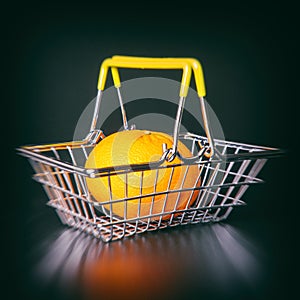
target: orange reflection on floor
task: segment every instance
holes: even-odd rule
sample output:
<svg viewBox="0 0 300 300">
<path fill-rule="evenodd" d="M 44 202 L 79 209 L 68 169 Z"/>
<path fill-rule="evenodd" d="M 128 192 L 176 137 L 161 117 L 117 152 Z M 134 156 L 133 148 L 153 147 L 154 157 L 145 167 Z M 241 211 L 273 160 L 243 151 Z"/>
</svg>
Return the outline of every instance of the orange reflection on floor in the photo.
<svg viewBox="0 0 300 300">
<path fill-rule="evenodd" d="M 171 295 L 178 282 L 178 274 L 180 274 L 180 266 L 176 261 L 176 255 L 173 253 L 165 253 L 166 249 L 160 248 L 159 238 L 151 242 L 151 244 L 147 243 L 134 241 L 118 242 L 104 245 L 98 258 L 86 264 L 83 279 L 89 299 L 99 299 L 100 295 L 104 299 L 135 299 L 156 298 L 160 299 Z"/>
</svg>

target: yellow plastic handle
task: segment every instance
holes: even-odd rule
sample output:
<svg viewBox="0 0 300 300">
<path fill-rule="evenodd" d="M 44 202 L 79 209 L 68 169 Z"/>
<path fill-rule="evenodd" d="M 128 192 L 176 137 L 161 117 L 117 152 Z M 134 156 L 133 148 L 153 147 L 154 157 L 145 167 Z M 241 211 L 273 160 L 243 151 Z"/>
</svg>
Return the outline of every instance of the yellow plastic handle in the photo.
<svg viewBox="0 0 300 300">
<path fill-rule="evenodd" d="M 193 71 L 198 95 L 204 97 L 206 94 L 205 84 L 202 66 L 198 60 L 194 58 L 149 58 L 145 57 L 123 56 L 116 56 L 118 55 L 111 57 L 114 59 L 125 60 L 128 62 L 134 62 L 141 63 L 145 61 L 149 62 L 149 63 L 153 62 L 154 63 L 159 63 L 163 64 L 171 61 L 175 63 L 180 63 L 189 64 Z M 168 69 L 166 66 L 166 68 L 162 66 L 160 69 Z"/>
<path fill-rule="evenodd" d="M 118 68 L 126 68 L 149 69 L 182 69 L 183 73 L 181 83 L 180 96 L 185 97 L 187 96 L 189 86 L 192 72 L 193 70 L 195 79 L 198 95 L 202 97 L 205 96 L 205 87 L 203 73 L 202 68 L 200 64 L 196 59 L 190 58 L 150 58 L 142 57 L 120 56 L 114 56 L 111 58 L 105 59 L 101 65 L 98 83 L 98 89 L 103 91 L 105 86 L 108 70 L 110 68 L 111 68 L 114 84 L 116 87 L 120 87 L 121 83 L 117 67 Z"/>
<path fill-rule="evenodd" d="M 108 69 L 111 68 L 115 87 L 120 87 L 121 83 L 117 68 L 125 68 L 148 69 L 182 69 L 183 71 L 182 79 L 181 83 L 180 96 L 184 97 L 187 95 L 191 77 L 191 67 L 188 62 L 176 59 L 169 59 L 171 58 L 163 59 L 157 59 L 130 57 L 119 56 L 117 57 L 111 58 L 104 60 L 101 66 L 98 83 L 98 90 L 104 90 Z"/>
</svg>

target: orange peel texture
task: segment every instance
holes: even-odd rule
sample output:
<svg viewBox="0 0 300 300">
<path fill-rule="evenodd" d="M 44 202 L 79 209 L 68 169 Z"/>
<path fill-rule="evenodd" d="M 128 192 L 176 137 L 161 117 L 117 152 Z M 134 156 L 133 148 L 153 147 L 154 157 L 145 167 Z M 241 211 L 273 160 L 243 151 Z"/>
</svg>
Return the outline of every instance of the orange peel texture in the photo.
<svg viewBox="0 0 300 300">
<path fill-rule="evenodd" d="M 151 217 L 151 221 L 159 219 L 161 215 L 153 216 L 153 214 L 163 214 L 163 219 L 169 218 L 171 214 L 165 214 L 175 210 L 182 209 L 193 204 L 197 196 L 199 191 L 171 192 L 185 188 L 193 188 L 200 185 L 200 179 L 196 183 L 199 173 L 198 165 L 188 165 L 173 166 L 182 163 L 177 157 L 171 162 L 164 162 L 161 166 L 172 166 L 166 168 L 157 169 L 153 169 L 145 171 L 133 171 L 123 174 L 114 175 L 86 179 L 89 191 L 98 202 L 107 202 L 120 199 L 143 196 L 145 197 L 120 202 L 105 204 L 102 206 L 108 211 L 112 210 L 113 215 L 126 219 L 145 217 Z M 167 148 L 171 148 L 173 143 L 173 138 L 165 133 L 140 130 L 131 130 L 125 131 L 117 132 L 108 136 L 95 146 L 88 158 L 85 165 L 86 168 L 98 168 L 113 167 L 123 165 L 137 164 L 154 162 L 160 159 L 162 152 L 162 143 L 167 144 Z M 179 141 L 178 146 L 178 151 L 185 157 L 189 157 L 193 155 L 183 143 Z"/>
</svg>

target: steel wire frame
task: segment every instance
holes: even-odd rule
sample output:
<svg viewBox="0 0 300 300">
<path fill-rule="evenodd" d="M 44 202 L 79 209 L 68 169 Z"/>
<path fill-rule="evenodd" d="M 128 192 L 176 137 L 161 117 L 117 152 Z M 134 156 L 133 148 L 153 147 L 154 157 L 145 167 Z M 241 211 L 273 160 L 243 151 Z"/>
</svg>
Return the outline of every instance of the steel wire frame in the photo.
<svg viewBox="0 0 300 300">
<path fill-rule="evenodd" d="M 84 144 L 74 147 L 70 145 L 56 147 L 54 143 L 50 148 L 44 147 L 34 148 L 19 152 L 28 158 L 35 172 L 34 179 L 42 184 L 49 199 L 47 204 L 55 209 L 62 223 L 94 235 L 106 242 L 119 239 L 148 231 L 181 225 L 211 222 L 215 222 L 226 219 L 235 206 L 246 205 L 241 199 L 249 185 L 264 182 L 256 177 L 267 160 L 267 154 L 278 151 L 277 149 L 232 142 L 215 140 L 215 148 L 223 159 L 210 159 L 200 158 L 197 163 L 199 172 L 193 188 L 184 188 L 184 184 L 190 165 L 186 165 L 181 186 L 175 190 L 170 189 L 173 174 L 178 165 L 171 166 L 171 173 L 166 191 L 157 192 L 156 187 L 159 174 L 163 168 L 159 167 L 152 169 L 155 173 L 154 185 L 152 193 L 143 194 L 143 181 L 146 170 L 134 171 L 140 173 L 140 194 L 133 197 L 128 197 L 128 175 L 130 171 L 126 170 L 120 173 L 109 171 L 101 175 L 107 178 L 109 194 L 109 201 L 99 203 L 93 198 L 88 189 L 86 180 L 88 176 L 71 168 L 61 166 L 60 162 L 66 162 L 72 166 L 81 168 L 76 159 L 85 161 L 94 145 Z M 124 180 L 124 198 L 113 199 L 113 189 L 111 182 L 111 176 L 122 176 Z M 191 206 L 192 192 L 184 209 L 177 208 L 181 193 L 194 191 L 199 190 L 196 201 Z M 190 149 L 193 154 L 198 151 L 196 145 L 205 138 L 191 134 L 181 136 L 192 143 Z M 127 205 L 130 200 L 138 200 L 137 216 L 131 219 L 127 218 Z M 161 213 L 152 213 L 156 195 L 161 195 L 165 197 Z M 144 197 L 151 197 L 149 215 L 140 215 L 141 204 Z M 124 203 L 124 218 L 113 216 L 113 203 Z M 177 197 L 174 205 L 173 210 L 166 210 L 166 205 L 170 193 L 177 193 Z M 110 206 L 109 212 L 104 208 L 105 204 Z M 197 183 L 201 178 L 201 186 L 197 187 Z M 162 218 L 167 215 L 171 216 L 166 219 Z M 264 155 L 251 156 L 258 153 Z M 153 217 L 159 218 L 153 221 Z"/>
</svg>

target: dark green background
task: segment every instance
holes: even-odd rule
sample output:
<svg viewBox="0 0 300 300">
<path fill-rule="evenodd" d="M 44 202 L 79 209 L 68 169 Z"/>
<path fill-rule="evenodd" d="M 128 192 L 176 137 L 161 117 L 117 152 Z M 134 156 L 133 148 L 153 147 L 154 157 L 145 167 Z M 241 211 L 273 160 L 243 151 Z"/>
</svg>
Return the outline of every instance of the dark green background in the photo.
<svg viewBox="0 0 300 300">
<path fill-rule="evenodd" d="M 1 217 L 3 274 L 3 287 L 10 299 L 15 294 L 20 298 L 46 297 L 42 288 L 37 293 L 35 283 L 30 281 L 31 267 L 36 247 L 60 226 L 54 212 L 44 206 L 46 198 L 40 186 L 31 180 L 32 171 L 25 159 L 16 155 L 15 148 L 24 144 L 38 144 L 72 139 L 73 131 L 80 114 L 87 104 L 96 94 L 96 87 L 99 65 L 104 58 L 117 54 L 144 56 L 188 56 L 200 59 L 203 65 L 207 88 L 207 99 L 221 121 L 227 139 L 262 145 L 278 147 L 289 150 L 285 157 L 271 161 L 261 175 L 268 183 L 250 190 L 246 195 L 248 206 L 233 213 L 228 222 L 246 230 L 268 257 L 265 264 L 264 283 L 255 294 L 258 298 L 271 299 L 285 295 L 293 290 L 296 258 L 294 254 L 297 236 L 295 217 L 298 197 L 294 192 L 297 188 L 292 166 L 297 164 L 292 141 L 298 138 L 297 114 L 298 100 L 296 62 L 297 22 L 293 12 L 295 8 L 272 5 L 234 6 L 196 7 L 191 4 L 177 10 L 175 2 L 171 6 L 159 4 L 138 4 L 131 8 L 125 3 L 121 6 L 103 6 L 99 3 L 82 6 L 74 3 L 67 5 L 19 5 L 3 9 L 2 27 L 3 33 L 2 56 L 2 140 L 1 155 L 3 168 Z M 134 72 L 124 72 L 124 80 L 141 74 Z M 170 78 L 179 79 L 181 74 L 169 72 Z M 52 291 L 55 295 L 55 284 Z"/>
</svg>

